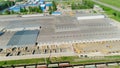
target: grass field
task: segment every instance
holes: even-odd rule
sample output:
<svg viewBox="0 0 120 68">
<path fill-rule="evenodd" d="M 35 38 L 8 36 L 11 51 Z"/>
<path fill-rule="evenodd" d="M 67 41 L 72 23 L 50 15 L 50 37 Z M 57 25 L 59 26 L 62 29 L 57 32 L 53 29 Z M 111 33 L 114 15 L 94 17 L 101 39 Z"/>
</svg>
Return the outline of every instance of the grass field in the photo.
<svg viewBox="0 0 120 68">
<path fill-rule="evenodd" d="M 120 8 L 120 0 L 99 0 L 99 1 L 112 5 Z"/>
<path fill-rule="evenodd" d="M 104 11 L 105 11 L 104 14 L 106 14 L 108 17 L 116 20 L 120 22 L 120 12 L 119 11 L 113 10 L 113 9 L 99 4 L 97 3 L 94 3 L 98 5 L 103 8 Z M 108 1 L 109 2 L 108 0 L 105 0 L 105 1 Z M 101 1 L 104 1 L 104 0 L 101 0 Z M 111 0 L 114 1 L 114 0 Z M 115 15 L 114 15 L 115 12 Z M 116 0 L 117 1 L 117 0 Z M 120 1 L 120 0 L 119 1 Z M 111 2 L 111 1 L 110 1 Z"/>
<path fill-rule="evenodd" d="M 5 65 L 9 65 L 7 66 L 12 65 L 17 65 L 21 64 L 19 65 L 24 64 L 31 64 L 40 63 L 44 63 L 46 61 L 42 58 L 38 58 L 34 59 L 28 59 L 20 60 L 16 60 L 4 61 L 0 61 L 0 66 Z"/>
<path fill-rule="evenodd" d="M 0 2 L 1 2 L 6 0 L 0 0 Z"/>
<path fill-rule="evenodd" d="M 119 61 L 120 60 L 120 56 L 109 56 L 101 58 L 81 58 L 77 56 L 70 56 L 66 57 L 56 57 L 50 58 L 50 61 L 53 62 L 59 62 L 68 61 L 72 64 L 84 64 L 89 63 L 102 62 L 106 62 L 115 61 Z M 34 59 L 30 59 L 20 60 L 16 60 L 4 61 L 0 61 L 0 66 L 5 66 L 8 65 L 6 66 L 15 65 L 28 64 L 32 64 L 41 63 L 45 63 L 45 58 L 38 58 Z M 47 60 L 49 59 L 47 57 L 46 60 L 48 62 Z"/>
</svg>

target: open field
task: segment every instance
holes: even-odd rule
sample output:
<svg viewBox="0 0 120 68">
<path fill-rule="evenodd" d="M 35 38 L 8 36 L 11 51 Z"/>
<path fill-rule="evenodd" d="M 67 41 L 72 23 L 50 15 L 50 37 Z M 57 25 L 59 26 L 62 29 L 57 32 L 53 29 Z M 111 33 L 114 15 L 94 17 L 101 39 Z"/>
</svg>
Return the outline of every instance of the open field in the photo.
<svg viewBox="0 0 120 68">
<path fill-rule="evenodd" d="M 120 0 L 98 0 L 107 4 L 109 4 L 120 8 L 120 3 L 119 5 L 120 1 Z"/>
</svg>

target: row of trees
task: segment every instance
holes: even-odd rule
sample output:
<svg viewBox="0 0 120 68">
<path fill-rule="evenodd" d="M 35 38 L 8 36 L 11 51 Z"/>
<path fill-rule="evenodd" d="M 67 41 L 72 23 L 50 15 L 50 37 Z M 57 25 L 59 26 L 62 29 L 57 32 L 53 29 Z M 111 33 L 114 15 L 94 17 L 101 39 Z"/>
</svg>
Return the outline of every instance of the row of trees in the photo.
<svg viewBox="0 0 120 68">
<path fill-rule="evenodd" d="M 71 5 L 71 7 L 74 11 L 74 9 L 86 9 L 93 8 L 94 4 L 92 1 L 88 0 L 82 0 L 82 3 L 74 3 L 74 1 Z"/>
<path fill-rule="evenodd" d="M 29 7 L 27 8 L 23 7 L 25 8 L 20 8 L 20 12 L 23 13 L 29 12 L 30 14 L 30 12 L 41 13 L 43 12 L 40 6 L 36 6 L 38 7 Z"/>
<path fill-rule="evenodd" d="M 29 7 L 25 8 L 27 7 L 22 7 L 20 8 L 20 12 L 15 12 L 11 10 L 7 10 L 6 9 L 5 14 L 18 14 L 19 13 L 24 14 L 37 13 L 42 13 L 43 12 L 40 6 L 34 7 L 30 6 L 32 7 Z M 53 12 L 57 10 L 57 6 L 55 2 L 53 0 L 52 2 L 52 6 L 49 6 L 49 10 L 48 10 L 51 15 L 52 13 Z"/>
<path fill-rule="evenodd" d="M 26 7 L 20 8 L 20 12 L 15 12 L 12 10 L 7 10 L 6 9 L 5 14 L 24 14 L 37 13 L 42 13 L 43 12 L 40 6 L 36 6 L 38 7 L 32 7 L 24 8 Z"/>
<path fill-rule="evenodd" d="M 0 4 L 0 11 L 4 10 L 5 9 L 14 5 L 15 5 L 15 2 L 9 1 L 1 1 Z"/>
<path fill-rule="evenodd" d="M 52 6 L 49 6 L 49 10 L 48 10 L 50 15 L 51 14 L 53 14 L 51 13 L 57 10 L 57 6 L 55 2 L 53 0 L 52 2 Z"/>
</svg>

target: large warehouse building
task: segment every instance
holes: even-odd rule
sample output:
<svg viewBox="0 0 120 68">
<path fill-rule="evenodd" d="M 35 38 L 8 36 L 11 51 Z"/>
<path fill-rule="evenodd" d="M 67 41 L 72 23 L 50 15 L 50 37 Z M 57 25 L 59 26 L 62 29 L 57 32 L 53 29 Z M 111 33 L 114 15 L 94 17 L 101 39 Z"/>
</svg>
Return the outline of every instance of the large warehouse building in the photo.
<svg viewBox="0 0 120 68">
<path fill-rule="evenodd" d="M 47 54 L 52 53 L 56 54 L 60 53 L 60 54 L 65 56 L 74 55 L 81 55 L 94 56 L 98 56 L 111 55 L 120 54 L 120 48 L 119 50 L 120 44 L 120 29 L 117 23 L 114 22 L 105 16 L 100 14 L 93 14 L 95 15 L 89 14 L 77 14 L 74 16 L 59 16 L 41 17 L 28 17 L 24 18 L 22 17 L 8 18 L 6 19 L 5 17 L 1 18 L 0 23 L 0 30 L 1 28 L 0 37 L 0 56 L 19 56 L 28 55 L 43 54 Z"/>
</svg>

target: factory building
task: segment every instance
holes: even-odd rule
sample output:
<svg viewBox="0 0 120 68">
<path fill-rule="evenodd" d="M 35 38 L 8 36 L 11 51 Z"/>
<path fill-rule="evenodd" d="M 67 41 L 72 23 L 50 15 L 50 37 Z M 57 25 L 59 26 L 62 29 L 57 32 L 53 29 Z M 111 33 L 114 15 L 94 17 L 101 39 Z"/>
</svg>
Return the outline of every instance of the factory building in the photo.
<svg viewBox="0 0 120 68">
<path fill-rule="evenodd" d="M 116 55 L 120 54 L 120 48 L 119 50 L 120 40 L 120 28 L 117 26 L 119 25 L 105 16 L 100 14 L 77 14 L 74 16 L 57 16 L 41 17 L 37 17 L 15 18 L 14 20 L 12 19 L 4 19 L 0 21 L 0 28 L 3 28 L 4 26 L 4 33 L 0 35 L 0 55 L 3 56 L 17 56 L 43 54 L 48 54 L 52 53 L 54 54 L 58 54 L 66 56 L 76 55 L 83 56 L 87 55 L 88 56 L 99 56 L 112 55 Z"/>
</svg>

